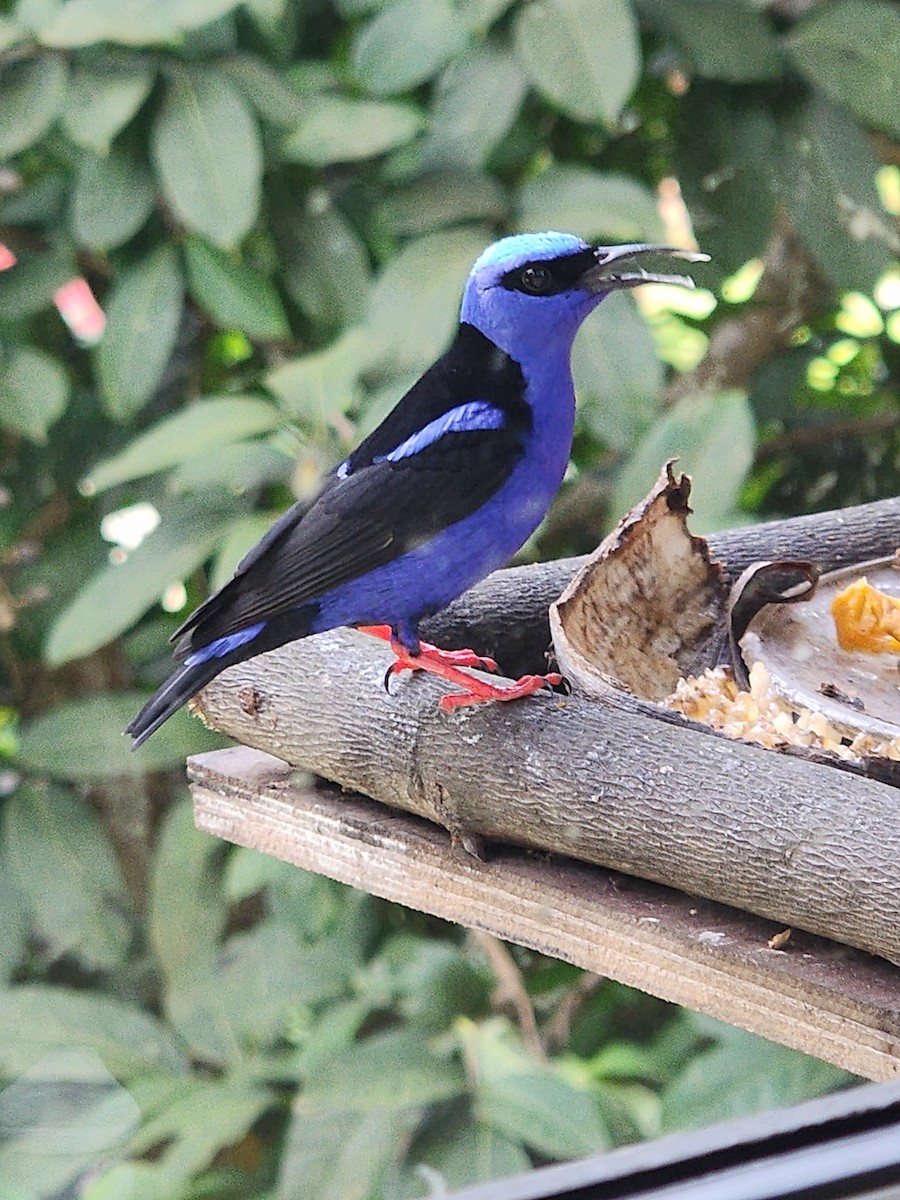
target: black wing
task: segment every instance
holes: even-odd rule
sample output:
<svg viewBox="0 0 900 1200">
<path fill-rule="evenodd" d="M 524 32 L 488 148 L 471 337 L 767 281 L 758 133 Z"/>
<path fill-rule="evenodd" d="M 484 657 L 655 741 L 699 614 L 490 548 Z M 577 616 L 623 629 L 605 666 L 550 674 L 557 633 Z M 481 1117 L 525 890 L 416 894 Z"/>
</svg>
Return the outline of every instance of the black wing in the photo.
<svg viewBox="0 0 900 1200">
<path fill-rule="evenodd" d="M 452 350 L 408 393 L 377 430 L 346 460 L 344 477 L 332 472 L 312 507 L 293 506 L 243 559 L 231 581 L 190 616 L 175 636 L 186 634 L 175 654 L 179 659 L 219 638 L 296 609 L 409 551 L 478 509 L 501 487 L 519 460 L 532 417 L 522 395 L 505 389 L 502 428 L 448 431 L 423 448 L 394 462 L 381 458 L 437 416 L 469 401 L 482 400 L 500 407 L 498 394 L 483 374 L 477 382 L 470 370 L 455 372 L 448 386 L 445 364 L 454 355 Z"/>
</svg>

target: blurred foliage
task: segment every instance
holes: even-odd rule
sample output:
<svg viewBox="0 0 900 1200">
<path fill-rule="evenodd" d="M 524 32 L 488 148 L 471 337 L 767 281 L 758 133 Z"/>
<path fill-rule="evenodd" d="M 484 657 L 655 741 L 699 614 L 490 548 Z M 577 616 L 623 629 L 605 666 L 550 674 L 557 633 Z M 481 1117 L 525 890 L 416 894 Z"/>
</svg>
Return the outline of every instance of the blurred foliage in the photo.
<svg viewBox="0 0 900 1200">
<path fill-rule="evenodd" d="M 0 3 L 0 241 L 18 260 L 0 275 L 0 758 L 0 1081 L 0 1191 L 17 1200 L 55 1196 L 79 1177 L 82 1196 L 286 1200 L 424 1196 L 441 1180 L 450 1187 L 821 1092 L 846 1078 L 834 1069 L 515 949 L 523 996 L 510 1009 L 477 940 L 194 832 L 177 769 L 186 754 L 218 743 L 182 713 L 132 757 L 117 732 L 167 668 L 166 639 L 183 611 L 220 582 L 273 518 L 364 435 L 450 339 L 463 280 L 475 255 L 501 232 L 550 226 L 609 241 L 695 237 L 714 258 L 691 295 L 652 288 L 607 299 L 581 333 L 573 360 L 580 403 L 573 471 L 556 508 L 525 554 L 588 550 L 674 453 L 693 475 L 700 528 L 895 495 L 900 477 L 900 280 L 896 218 L 900 211 L 900 9 L 883 0 L 55 0 Z M 105 335 L 90 348 L 76 344 L 52 304 L 59 287 L 86 278 L 108 317 Z M 520 1018 L 534 1008 L 538 1041 Z M 47 1080 L 60 1107 L 46 1111 Z"/>
</svg>

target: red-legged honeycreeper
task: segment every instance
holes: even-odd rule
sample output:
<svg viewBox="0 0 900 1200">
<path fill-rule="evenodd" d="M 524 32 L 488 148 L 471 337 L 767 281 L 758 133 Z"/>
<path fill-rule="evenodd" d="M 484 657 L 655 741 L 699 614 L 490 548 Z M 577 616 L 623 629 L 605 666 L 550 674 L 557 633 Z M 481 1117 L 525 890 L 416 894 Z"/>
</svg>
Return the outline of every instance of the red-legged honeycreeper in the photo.
<svg viewBox="0 0 900 1200">
<path fill-rule="evenodd" d="M 393 669 L 427 669 L 452 680 L 465 690 L 443 697 L 442 707 L 527 695 L 558 677 L 529 676 L 509 688 L 467 675 L 462 666 L 495 666 L 468 651 L 444 652 L 419 642 L 418 625 L 509 559 L 541 522 L 564 477 L 571 447 L 576 407 L 569 356 L 577 329 L 601 300 L 612 291 L 655 282 L 693 286 L 689 277 L 645 271 L 638 263 L 650 253 L 695 262 L 708 257 L 692 251 L 653 245 L 591 246 L 574 235 L 547 232 L 509 236 L 488 247 L 473 265 L 463 296 L 459 328 L 452 346 L 403 397 L 377 429 L 328 475 L 314 504 L 290 508 L 241 562 L 231 580 L 195 610 L 175 633 L 178 667 L 127 728 L 137 748 L 175 711 L 226 667 L 296 639 L 341 626 L 365 627 L 390 641 L 398 657 Z"/>
</svg>

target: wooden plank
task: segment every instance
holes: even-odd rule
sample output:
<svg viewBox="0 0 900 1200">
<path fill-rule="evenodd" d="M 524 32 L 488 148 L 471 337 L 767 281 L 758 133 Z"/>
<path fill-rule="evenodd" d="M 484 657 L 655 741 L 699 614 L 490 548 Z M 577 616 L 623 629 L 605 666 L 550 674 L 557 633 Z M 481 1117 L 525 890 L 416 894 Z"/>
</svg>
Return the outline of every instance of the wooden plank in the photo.
<svg viewBox="0 0 900 1200">
<path fill-rule="evenodd" d="M 813 935 L 795 932 L 784 951 L 771 950 L 766 943 L 780 928 L 769 921 L 608 870 L 503 846 L 494 847 L 485 863 L 451 847 L 446 833 L 430 822 L 331 786 L 315 787 L 281 759 L 239 746 L 191 758 L 187 764 L 198 828 L 380 896 L 470 928 L 480 929 L 736 1025 L 874 1080 L 900 1079 L 900 970 L 885 961 Z"/>
</svg>

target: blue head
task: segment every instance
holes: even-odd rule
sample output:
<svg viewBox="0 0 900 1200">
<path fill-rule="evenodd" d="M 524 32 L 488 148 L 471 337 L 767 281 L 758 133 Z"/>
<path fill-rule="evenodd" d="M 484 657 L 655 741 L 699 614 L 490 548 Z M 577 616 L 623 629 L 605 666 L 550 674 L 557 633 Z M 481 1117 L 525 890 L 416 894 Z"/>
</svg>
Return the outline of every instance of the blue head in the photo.
<svg viewBox="0 0 900 1200">
<path fill-rule="evenodd" d="M 649 252 L 704 262 L 707 256 L 674 248 L 642 244 L 598 248 L 573 235 L 550 231 L 507 236 L 488 247 L 476 261 L 468 278 L 462 302 L 461 320 L 472 324 L 519 362 L 539 349 L 543 355 L 555 350 L 568 354 L 574 336 L 584 319 L 610 291 L 650 282 L 667 282 L 693 286 L 691 279 L 683 276 L 652 274 L 639 268 L 628 270 L 633 259 Z"/>
</svg>

